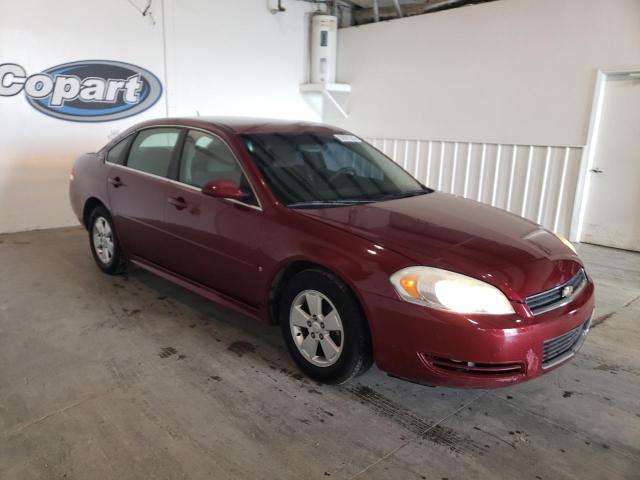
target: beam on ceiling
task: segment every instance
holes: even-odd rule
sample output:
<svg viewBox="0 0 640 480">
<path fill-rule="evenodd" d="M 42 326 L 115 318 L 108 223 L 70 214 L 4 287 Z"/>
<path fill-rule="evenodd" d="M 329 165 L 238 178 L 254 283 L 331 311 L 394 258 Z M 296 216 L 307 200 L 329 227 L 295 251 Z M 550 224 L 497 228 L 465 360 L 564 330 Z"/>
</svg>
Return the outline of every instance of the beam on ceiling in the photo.
<svg viewBox="0 0 640 480">
<path fill-rule="evenodd" d="M 374 21 L 381 21 L 390 20 L 404 16 L 411 16 L 433 12 L 450 8 L 460 7 L 465 5 L 489 2 L 495 0 L 424 0 L 418 3 L 401 3 L 401 0 L 393 0 L 393 6 L 380 6 L 379 0 L 371 2 L 372 8 L 359 8 L 352 11 L 354 20 L 356 25 L 370 23 Z"/>
<path fill-rule="evenodd" d="M 397 15 L 399 18 L 403 17 L 403 14 L 401 6 L 399 2 L 399 0 L 393 0 L 394 6 L 396 10 Z"/>
</svg>

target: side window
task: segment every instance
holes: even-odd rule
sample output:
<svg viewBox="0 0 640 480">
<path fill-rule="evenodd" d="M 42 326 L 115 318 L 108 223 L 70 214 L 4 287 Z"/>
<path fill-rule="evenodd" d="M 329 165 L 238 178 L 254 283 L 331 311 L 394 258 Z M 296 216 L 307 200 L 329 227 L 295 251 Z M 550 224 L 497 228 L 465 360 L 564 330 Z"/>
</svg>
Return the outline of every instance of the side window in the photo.
<svg viewBox="0 0 640 480">
<path fill-rule="evenodd" d="M 120 165 L 124 165 L 128 148 L 133 138 L 133 135 L 130 135 L 118 143 L 110 149 L 107 155 L 107 161 L 114 164 Z"/>
<path fill-rule="evenodd" d="M 190 130 L 186 137 L 180 163 L 179 181 L 186 184 L 201 188 L 208 182 L 216 180 L 231 180 L 238 184 L 248 196 L 244 203 L 257 205 L 257 201 L 249 183 L 235 157 L 223 141 L 218 138 L 199 131 Z"/>
<path fill-rule="evenodd" d="M 180 130 L 175 128 L 154 128 L 141 131 L 134 140 L 128 158 L 127 166 L 133 169 L 152 174 L 165 177 L 167 175 L 172 156 L 179 137 Z"/>
</svg>

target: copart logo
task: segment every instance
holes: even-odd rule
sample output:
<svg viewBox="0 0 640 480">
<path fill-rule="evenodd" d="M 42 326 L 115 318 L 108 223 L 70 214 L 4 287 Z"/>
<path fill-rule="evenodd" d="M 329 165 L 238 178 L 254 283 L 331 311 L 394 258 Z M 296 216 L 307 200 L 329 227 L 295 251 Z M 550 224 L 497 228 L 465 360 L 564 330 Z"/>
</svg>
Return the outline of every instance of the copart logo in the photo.
<svg viewBox="0 0 640 480">
<path fill-rule="evenodd" d="M 121 119 L 138 114 L 154 105 L 162 95 L 162 85 L 159 79 L 149 71 L 135 65 L 115 61 L 92 60 L 67 63 L 53 67 L 29 76 L 22 66 L 10 63 L 0 64 L 0 96 L 14 96 L 23 92 L 31 106 L 45 114 L 65 120 L 83 122 L 101 122 Z"/>
</svg>

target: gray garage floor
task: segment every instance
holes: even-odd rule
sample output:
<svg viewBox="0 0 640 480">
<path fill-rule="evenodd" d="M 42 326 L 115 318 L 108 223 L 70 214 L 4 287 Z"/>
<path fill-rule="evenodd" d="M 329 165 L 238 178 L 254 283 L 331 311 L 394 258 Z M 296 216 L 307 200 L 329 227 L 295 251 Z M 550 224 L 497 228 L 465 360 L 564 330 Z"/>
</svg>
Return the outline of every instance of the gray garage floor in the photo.
<svg viewBox="0 0 640 480">
<path fill-rule="evenodd" d="M 182 289 L 138 269 L 116 279 L 100 274 L 89 255 L 85 232 L 76 228 L 0 236 L 0 479 L 197 479 L 319 478 L 440 479 L 640 479 L 640 255 L 585 245 L 580 249 L 598 286 L 597 320 L 583 351 L 568 365 L 530 383 L 495 391 L 469 391 L 422 387 L 390 378 L 375 369 L 351 384 L 343 387 L 321 386 L 302 377 L 287 356 L 277 331 L 231 314 Z"/>
</svg>

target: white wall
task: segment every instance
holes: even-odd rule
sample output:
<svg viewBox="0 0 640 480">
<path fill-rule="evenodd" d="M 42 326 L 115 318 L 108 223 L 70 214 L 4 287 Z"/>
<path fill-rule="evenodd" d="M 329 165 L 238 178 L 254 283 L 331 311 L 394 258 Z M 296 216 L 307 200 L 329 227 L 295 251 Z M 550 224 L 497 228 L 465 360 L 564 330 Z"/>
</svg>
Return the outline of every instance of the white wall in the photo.
<svg viewBox="0 0 640 480">
<path fill-rule="evenodd" d="M 285 13 L 274 15 L 267 10 L 267 4 L 276 5 L 277 1 L 253 0 L 197 0 L 165 0 L 167 8 L 167 27 L 169 80 L 169 106 L 171 115 L 195 115 L 197 110 L 202 114 L 254 116 L 297 119 L 319 119 L 300 94 L 299 87 L 307 76 L 307 13 L 313 10 L 311 6 L 302 2 L 287 1 Z"/>
<path fill-rule="evenodd" d="M 606 67 L 640 65 L 640 0 L 502 0 L 494 2 L 340 30 L 339 35 L 338 81 L 352 85 L 348 120 L 327 107 L 324 119 L 370 139 L 432 187 L 483 201 L 529 218 L 565 235 L 570 236 L 582 151 L 586 142 L 597 70 Z"/>
<path fill-rule="evenodd" d="M 346 121 L 333 113 L 326 119 L 365 136 L 544 145 L 585 145 L 597 68 L 640 64 L 640 0 L 501 0 L 494 2 L 339 30 L 338 81 L 351 84 L 353 91 L 350 101 L 350 118 Z"/>
<path fill-rule="evenodd" d="M 0 0 L 0 63 L 19 63 L 31 74 L 62 63 L 92 59 L 116 60 L 135 64 L 150 70 L 163 81 L 165 94 L 155 106 L 140 115 L 117 121 L 93 124 L 69 122 L 43 115 L 29 105 L 22 94 L 11 97 L 0 97 L 0 233 L 5 232 L 70 225 L 78 223 L 70 210 L 67 196 L 68 174 L 74 159 L 82 153 L 100 148 L 114 134 L 142 120 L 165 116 L 167 103 L 170 115 L 244 115 L 317 120 L 316 115 L 298 92 L 306 72 L 306 15 L 312 8 L 303 2 L 290 2 L 284 14 L 272 15 L 266 0 L 154 0 L 152 10 L 156 25 L 152 24 L 125 0 L 66 0 L 58 2 Z M 166 23 L 166 82 L 164 63 L 163 21 Z M 147 1 L 132 0 L 143 8 Z M 162 2 L 167 10 L 163 20 Z"/>
</svg>

